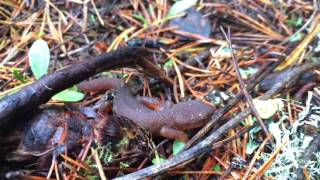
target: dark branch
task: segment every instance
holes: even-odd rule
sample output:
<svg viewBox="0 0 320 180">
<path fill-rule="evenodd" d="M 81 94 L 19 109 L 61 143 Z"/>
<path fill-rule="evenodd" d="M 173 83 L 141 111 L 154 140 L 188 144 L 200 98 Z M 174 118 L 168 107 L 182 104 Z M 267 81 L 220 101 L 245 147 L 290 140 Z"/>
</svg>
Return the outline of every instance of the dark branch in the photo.
<svg viewBox="0 0 320 180">
<path fill-rule="evenodd" d="M 6 133 L 16 126 L 17 122 L 27 121 L 26 115 L 30 114 L 37 109 L 39 105 L 46 103 L 53 95 L 78 83 L 88 78 L 93 75 L 103 71 L 121 67 L 132 66 L 136 64 L 144 64 L 145 58 L 151 54 L 146 48 L 131 47 L 129 48 L 124 48 L 97 56 L 53 73 L 47 75 L 30 85 L 13 94 L 6 97 L 0 101 L 0 134 Z"/>
</svg>

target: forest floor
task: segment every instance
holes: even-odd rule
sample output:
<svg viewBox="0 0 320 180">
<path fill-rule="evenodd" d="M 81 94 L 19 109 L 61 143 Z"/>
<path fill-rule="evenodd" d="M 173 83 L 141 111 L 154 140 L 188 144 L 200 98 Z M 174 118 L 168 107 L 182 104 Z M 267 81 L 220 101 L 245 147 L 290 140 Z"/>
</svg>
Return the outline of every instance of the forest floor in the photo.
<svg viewBox="0 0 320 180">
<path fill-rule="evenodd" d="M 0 0 L 0 131 L 5 133 L 0 134 L 0 179 L 109 179 L 113 178 L 126 179 L 158 178 L 163 179 L 315 179 L 320 178 L 320 85 L 320 18 L 318 1 L 302 0 L 271 1 L 267 0 L 219 0 L 213 1 L 181 0 L 177 1 L 159 0 L 71 0 L 65 1 L 43 0 L 18 0 L 10 1 Z M 87 91 L 77 83 L 98 78 L 121 78 L 131 89 L 130 97 L 120 96 L 122 91 L 115 86 L 110 90 Z M 100 66 L 90 66 L 102 58 L 111 59 Z M 89 84 L 90 88 L 105 84 L 100 82 L 96 84 Z M 170 131 L 162 133 L 164 126 Z M 125 102 L 117 104 L 119 98 Z M 80 67 L 81 62 L 89 63 Z M 70 71 L 75 66 L 78 71 Z M 213 110 L 205 111 L 208 106 Z M 198 115 L 207 117 L 193 118 Z M 189 109 L 183 103 L 189 103 Z"/>
</svg>

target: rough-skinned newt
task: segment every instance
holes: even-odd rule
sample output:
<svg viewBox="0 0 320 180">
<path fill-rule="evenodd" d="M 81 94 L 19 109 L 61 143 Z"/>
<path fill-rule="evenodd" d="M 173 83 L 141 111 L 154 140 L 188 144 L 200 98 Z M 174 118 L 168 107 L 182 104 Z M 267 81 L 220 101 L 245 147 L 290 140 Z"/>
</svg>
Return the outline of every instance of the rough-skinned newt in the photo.
<svg viewBox="0 0 320 180">
<path fill-rule="evenodd" d="M 81 83 L 77 86 L 82 90 L 86 92 L 103 90 L 112 89 L 116 89 L 117 91 L 116 95 L 113 101 L 113 110 L 116 115 L 121 118 L 126 118 L 147 129 L 153 134 L 158 136 L 162 136 L 169 139 L 177 139 L 185 142 L 188 140 L 188 136 L 184 131 L 200 127 L 206 124 L 210 115 L 212 115 L 214 111 L 214 107 L 206 104 L 199 100 L 191 100 L 171 105 L 163 103 L 164 107 L 159 111 L 149 108 L 146 103 L 153 101 L 152 98 L 146 98 L 149 99 L 145 102 L 143 98 L 137 98 L 133 96 L 128 86 L 123 84 L 121 80 L 112 78 L 100 78 L 90 81 Z"/>
</svg>

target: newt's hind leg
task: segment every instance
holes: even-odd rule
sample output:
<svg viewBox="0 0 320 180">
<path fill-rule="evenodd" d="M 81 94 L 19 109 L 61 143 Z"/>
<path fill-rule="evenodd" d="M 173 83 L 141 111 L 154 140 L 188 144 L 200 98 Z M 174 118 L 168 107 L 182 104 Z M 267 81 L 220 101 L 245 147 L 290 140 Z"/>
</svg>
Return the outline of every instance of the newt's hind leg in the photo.
<svg viewBox="0 0 320 180">
<path fill-rule="evenodd" d="M 175 139 L 185 142 L 187 142 L 189 138 L 188 139 L 188 135 L 184 132 L 180 130 L 178 130 L 168 126 L 163 126 L 165 127 L 162 127 L 160 131 L 160 135 L 166 138 L 171 139 Z"/>
</svg>

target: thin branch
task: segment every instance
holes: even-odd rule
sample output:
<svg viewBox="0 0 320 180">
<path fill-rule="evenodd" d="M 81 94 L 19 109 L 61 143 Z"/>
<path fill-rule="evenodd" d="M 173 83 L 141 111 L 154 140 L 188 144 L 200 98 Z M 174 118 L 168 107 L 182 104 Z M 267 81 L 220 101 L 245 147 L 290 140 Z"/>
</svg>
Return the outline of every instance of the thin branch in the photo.
<svg viewBox="0 0 320 180">
<path fill-rule="evenodd" d="M 232 62 L 233 65 L 236 72 L 241 89 L 241 90 L 245 97 L 253 113 L 257 119 L 260 125 L 264 132 L 270 140 L 271 143 L 274 144 L 272 137 L 268 131 L 262 119 L 254 105 L 252 101 L 252 99 L 246 88 L 246 86 L 241 76 L 238 64 L 238 61 L 234 54 L 232 46 L 232 42 L 230 34 L 230 28 L 228 28 L 228 36 L 226 33 L 222 27 L 221 26 L 221 30 L 227 41 L 228 46 L 231 52 Z"/>
</svg>

